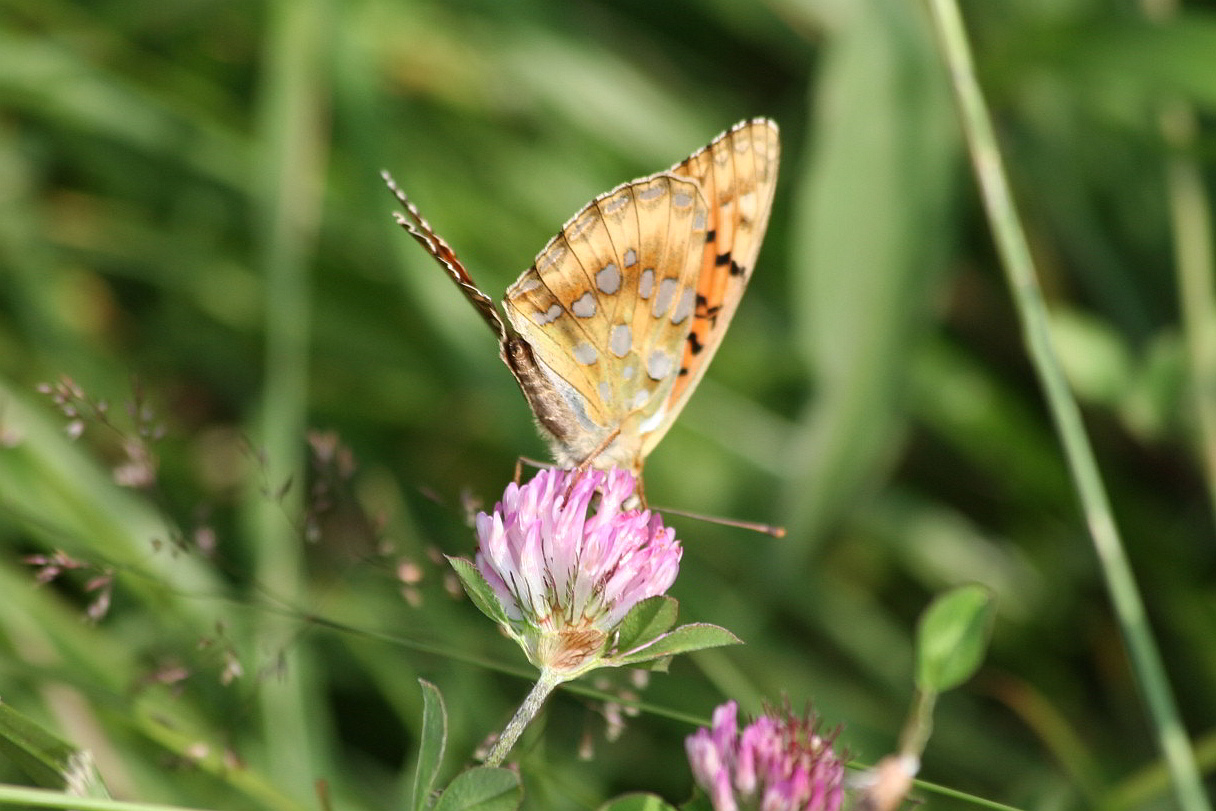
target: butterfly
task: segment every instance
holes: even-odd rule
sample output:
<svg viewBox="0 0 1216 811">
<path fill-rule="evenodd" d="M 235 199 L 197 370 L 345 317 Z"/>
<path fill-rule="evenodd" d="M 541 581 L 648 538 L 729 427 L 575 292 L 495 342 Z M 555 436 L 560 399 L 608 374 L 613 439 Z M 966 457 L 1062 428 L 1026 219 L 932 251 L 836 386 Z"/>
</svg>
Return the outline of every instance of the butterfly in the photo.
<svg viewBox="0 0 1216 811">
<path fill-rule="evenodd" d="M 771 210 L 779 161 L 778 127 L 770 119 L 758 118 L 738 123 L 673 168 L 623 184 L 595 198 L 569 220 L 536 257 L 535 262 L 505 292 L 503 321 L 493 300 L 478 288 L 450 246 L 436 233 L 386 171 L 382 176 L 406 211 L 394 213 L 395 220 L 439 262 L 498 337 L 501 356 L 518 383 L 559 466 L 627 467 L 640 477 L 645 460 L 676 419 L 718 349 L 754 269 Z"/>
</svg>

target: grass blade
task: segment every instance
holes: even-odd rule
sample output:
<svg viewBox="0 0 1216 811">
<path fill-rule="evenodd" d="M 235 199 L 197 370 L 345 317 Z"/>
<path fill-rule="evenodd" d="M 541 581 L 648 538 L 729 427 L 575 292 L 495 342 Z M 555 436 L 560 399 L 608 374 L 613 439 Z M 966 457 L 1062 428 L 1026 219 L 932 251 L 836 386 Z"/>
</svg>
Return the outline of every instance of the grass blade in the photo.
<svg viewBox="0 0 1216 811">
<path fill-rule="evenodd" d="M 929 6 L 953 85 L 977 178 L 1009 286 L 1012 291 L 1028 350 L 1043 389 L 1063 447 L 1110 595 L 1141 684 L 1159 743 L 1171 771 L 1178 800 L 1186 811 L 1202 811 L 1209 808 L 1194 759 L 1151 629 L 1147 625 L 1145 611 L 1081 417 L 1060 367 L 1050 333 L 1045 303 L 1037 280 L 1026 237 L 1017 214 L 987 109 L 976 79 L 968 42 L 957 5 L 951 0 L 930 0 Z"/>
</svg>

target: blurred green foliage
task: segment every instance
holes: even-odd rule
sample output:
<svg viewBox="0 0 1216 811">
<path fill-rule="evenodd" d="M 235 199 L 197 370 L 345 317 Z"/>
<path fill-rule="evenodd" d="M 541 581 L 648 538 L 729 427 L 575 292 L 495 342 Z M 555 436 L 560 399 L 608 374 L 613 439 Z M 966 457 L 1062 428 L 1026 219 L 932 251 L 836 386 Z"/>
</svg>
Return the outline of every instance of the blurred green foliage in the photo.
<svg viewBox="0 0 1216 811">
<path fill-rule="evenodd" d="M 882 0 L 478 1 L 3 0 L 0 5 L 0 696 L 92 753 L 115 796 L 228 809 L 313 809 L 315 780 L 326 780 L 337 807 L 379 809 L 408 804 L 422 713 L 418 676 L 438 684 L 449 708 L 447 782 L 487 733 L 500 729 L 528 688 L 523 658 L 459 593 L 439 554 L 469 554 L 466 502 L 493 503 L 520 456 L 544 456 L 526 407 L 477 317 L 430 259 L 394 225 L 378 171 L 388 167 L 490 293 L 504 290 L 566 218 L 602 190 L 675 163 L 740 118 L 767 114 L 783 127 L 783 173 L 759 270 L 706 380 L 646 468 L 653 503 L 789 526 L 784 541 L 673 518 L 687 551 L 675 589 L 683 620 L 720 623 L 748 644 L 685 659 L 641 690 L 622 679 L 583 685 L 646 703 L 613 741 L 603 693 L 561 691 L 517 751 L 529 808 L 588 808 L 623 790 L 653 790 L 678 803 L 691 789 L 681 739 L 726 696 L 755 711 L 764 699 L 812 700 L 854 755 L 871 763 L 892 749 L 911 696 L 914 618 L 938 590 L 976 580 L 998 597 L 991 655 L 977 679 L 941 700 L 923 778 L 1021 807 L 1165 805 L 1169 794 L 1056 442 L 1031 373 L 973 189 L 939 60 L 920 5 Z M 1165 98 L 1194 106 L 1200 126 L 1192 149 L 1210 182 L 1216 105 L 1216 17 L 1205 7 L 1150 25 L 1133 4 L 1024 0 L 963 6 L 1072 378 L 1191 734 L 1216 740 L 1216 543 L 1187 380 L 1158 109 Z M 82 437 L 64 431 L 76 418 L 36 387 L 66 376 L 81 388 Z M 59 551 L 80 564 L 41 586 L 27 557 Z M 140 488 L 119 485 L 154 468 L 129 464 L 141 446 L 155 453 L 154 481 Z M 112 600 L 100 622 L 84 621 L 99 596 Z"/>
</svg>

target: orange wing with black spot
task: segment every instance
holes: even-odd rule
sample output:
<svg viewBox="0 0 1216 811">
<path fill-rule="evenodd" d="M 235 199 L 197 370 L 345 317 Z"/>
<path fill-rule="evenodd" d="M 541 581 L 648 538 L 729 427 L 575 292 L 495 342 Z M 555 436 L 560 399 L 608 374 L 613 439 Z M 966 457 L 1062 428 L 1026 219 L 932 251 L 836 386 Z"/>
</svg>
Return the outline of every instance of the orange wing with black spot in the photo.
<svg viewBox="0 0 1216 811">
<path fill-rule="evenodd" d="M 696 386 L 720 344 L 752 274 L 766 230 L 776 186 L 780 153 L 777 125 L 770 120 L 759 118 L 739 123 L 670 171 L 698 181 L 709 208 L 709 230 L 698 279 L 694 319 L 686 339 L 679 376 L 670 395 L 669 414 L 678 413 Z M 653 437 L 645 452 L 656 444 L 661 435 Z"/>
</svg>

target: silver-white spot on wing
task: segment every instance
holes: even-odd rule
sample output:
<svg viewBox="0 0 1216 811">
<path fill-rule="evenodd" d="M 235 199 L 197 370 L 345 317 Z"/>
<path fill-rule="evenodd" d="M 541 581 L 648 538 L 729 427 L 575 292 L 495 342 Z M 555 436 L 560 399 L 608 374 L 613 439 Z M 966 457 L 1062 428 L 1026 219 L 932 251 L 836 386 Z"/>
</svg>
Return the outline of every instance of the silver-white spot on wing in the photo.
<svg viewBox="0 0 1216 811">
<path fill-rule="evenodd" d="M 629 352 L 632 345 L 632 341 L 631 326 L 624 324 L 619 324 L 613 327 L 610 337 L 609 346 L 612 353 L 619 357 L 623 357 Z"/>
<path fill-rule="evenodd" d="M 590 291 L 586 291 L 579 299 L 575 300 L 571 306 L 572 313 L 581 318 L 589 318 L 594 316 L 596 312 L 596 306 L 595 297 Z"/>
<path fill-rule="evenodd" d="M 647 374 L 652 380 L 659 381 L 664 379 L 670 372 L 672 368 L 672 358 L 664 351 L 660 349 L 653 350 L 647 360 Z"/>
<path fill-rule="evenodd" d="M 590 365 L 595 363 L 598 357 L 598 354 L 594 346 L 586 342 L 581 342 L 573 348 L 572 355 L 576 361 L 585 365 Z"/>
<path fill-rule="evenodd" d="M 672 324 L 680 324 L 692 314 L 694 302 L 695 290 L 691 288 L 687 288 L 683 292 L 671 318 Z"/>
<path fill-rule="evenodd" d="M 605 202 L 602 206 L 602 210 L 604 214 L 612 214 L 630 202 L 630 196 L 627 194 L 621 194 L 614 198 Z"/>
<path fill-rule="evenodd" d="M 636 193 L 639 199 L 647 201 L 657 199 L 667 193 L 667 187 L 665 184 L 657 183 L 643 188 Z"/>
<path fill-rule="evenodd" d="M 545 311 L 536 313 L 533 317 L 534 322 L 538 325 L 543 326 L 551 323 L 561 316 L 564 311 L 560 304 L 554 303 L 548 307 Z"/>
<path fill-rule="evenodd" d="M 596 286 L 603 293 L 607 295 L 615 294 L 620 289 L 621 281 L 621 272 L 615 264 L 611 263 L 600 269 L 596 274 Z"/>
<path fill-rule="evenodd" d="M 639 280 L 639 296 L 643 299 L 649 299 L 653 291 L 655 271 L 651 268 L 646 268 L 641 274 Z"/>
<path fill-rule="evenodd" d="M 544 255 L 537 267 L 538 272 L 544 273 L 564 260 L 567 253 L 567 249 L 558 245 L 553 245 Z"/>
<path fill-rule="evenodd" d="M 624 252 L 623 259 L 624 267 L 628 268 L 634 266 L 637 262 L 637 251 L 633 248 L 629 248 Z"/>
<path fill-rule="evenodd" d="M 648 433 L 656 429 L 664 420 L 667 412 L 667 408 L 665 404 L 652 415 L 641 423 L 638 427 L 638 432 L 642 434 Z"/>
<path fill-rule="evenodd" d="M 571 225 L 566 232 L 566 236 L 569 241 L 575 240 L 581 237 L 586 231 L 590 227 L 598 221 L 598 215 L 595 213 L 590 213 Z"/>
<path fill-rule="evenodd" d="M 659 283 L 657 296 L 655 298 L 652 310 L 654 317 L 661 317 L 670 307 L 676 291 L 678 283 L 678 279 L 672 277 L 662 278 Z"/>
</svg>

